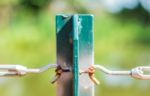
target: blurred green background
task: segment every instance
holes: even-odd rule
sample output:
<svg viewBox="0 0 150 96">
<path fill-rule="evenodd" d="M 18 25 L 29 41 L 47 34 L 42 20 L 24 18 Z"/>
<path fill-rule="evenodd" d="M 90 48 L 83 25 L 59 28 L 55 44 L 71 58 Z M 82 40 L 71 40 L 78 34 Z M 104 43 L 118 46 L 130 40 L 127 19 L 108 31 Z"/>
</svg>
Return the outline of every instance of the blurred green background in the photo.
<svg viewBox="0 0 150 96">
<path fill-rule="evenodd" d="M 118 69 L 124 69 L 122 70 L 130 69 L 137 66 L 146 65 L 150 65 L 150 1 L 148 0 L 86 0 L 0 0 L 0 64 L 21 64 L 30 67 L 39 67 L 47 64 L 56 62 L 56 49 L 55 22 L 55 16 L 62 13 L 67 14 L 81 13 L 82 14 L 94 14 L 95 18 L 94 28 L 95 40 L 95 63 L 101 64 L 111 69 L 117 70 Z M 38 75 L 36 74 L 30 75 L 20 78 L 0 78 L 0 96 L 56 96 L 56 85 L 52 85 L 49 81 L 54 75 L 54 70 L 50 70 L 46 72 Z M 96 74 L 102 85 L 95 87 L 96 96 L 149 96 L 150 86 L 150 81 L 137 80 L 127 77 L 111 77 L 104 74 L 98 73 Z"/>
</svg>

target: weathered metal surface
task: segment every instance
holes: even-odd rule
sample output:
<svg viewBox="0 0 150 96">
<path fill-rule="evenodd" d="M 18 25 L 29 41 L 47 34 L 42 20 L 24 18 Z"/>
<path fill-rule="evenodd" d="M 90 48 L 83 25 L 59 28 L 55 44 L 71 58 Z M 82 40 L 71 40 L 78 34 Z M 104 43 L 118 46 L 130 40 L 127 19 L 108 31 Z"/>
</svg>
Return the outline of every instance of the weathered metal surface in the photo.
<svg viewBox="0 0 150 96">
<path fill-rule="evenodd" d="M 94 60 L 93 43 L 93 16 L 89 15 L 57 15 L 56 17 L 56 21 L 57 41 L 57 64 L 63 69 L 68 69 L 72 72 L 63 72 L 61 75 L 61 76 L 57 82 L 58 94 L 57 96 L 93 96 L 94 94 L 94 89 L 93 85 L 88 76 L 89 75 L 83 75 L 79 76 L 79 69 L 83 69 L 83 70 L 87 69 L 90 65 L 94 64 Z"/>
<path fill-rule="evenodd" d="M 56 32 L 57 38 L 57 64 L 63 69 L 68 69 L 72 70 L 73 66 L 73 44 L 72 37 L 73 39 L 72 25 L 73 25 L 71 16 L 65 15 L 57 15 L 56 18 L 56 30 L 57 34 Z M 72 72 L 63 72 L 57 82 L 57 96 L 73 96 L 73 76 Z"/>
<path fill-rule="evenodd" d="M 94 64 L 94 56 L 93 39 L 94 37 L 93 36 L 94 32 L 93 34 L 93 16 L 91 15 L 79 15 L 79 30 L 78 28 L 79 32 L 79 69 L 86 70 L 93 64 Z M 94 96 L 94 86 L 89 77 L 88 74 L 83 74 L 85 75 L 80 75 L 79 78 L 79 96 Z"/>
</svg>

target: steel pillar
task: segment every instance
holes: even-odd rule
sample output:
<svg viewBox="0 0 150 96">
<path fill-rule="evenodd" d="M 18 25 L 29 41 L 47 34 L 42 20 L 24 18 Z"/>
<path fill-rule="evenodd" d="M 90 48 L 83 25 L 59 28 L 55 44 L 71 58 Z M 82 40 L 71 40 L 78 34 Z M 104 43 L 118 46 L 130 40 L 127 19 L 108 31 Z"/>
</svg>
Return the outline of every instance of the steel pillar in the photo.
<svg viewBox="0 0 150 96">
<path fill-rule="evenodd" d="M 76 14 L 74 15 L 57 15 L 56 18 L 56 25 L 57 45 L 57 64 L 64 70 L 70 70 L 70 72 L 63 72 L 61 75 L 61 76 L 57 82 L 57 86 L 58 92 L 57 96 L 94 96 L 94 88 L 93 84 L 89 78 L 88 75 L 79 75 L 79 70 L 82 69 L 82 70 L 87 69 L 90 65 L 94 64 L 94 60 L 93 41 L 93 17 L 92 15 Z"/>
</svg>

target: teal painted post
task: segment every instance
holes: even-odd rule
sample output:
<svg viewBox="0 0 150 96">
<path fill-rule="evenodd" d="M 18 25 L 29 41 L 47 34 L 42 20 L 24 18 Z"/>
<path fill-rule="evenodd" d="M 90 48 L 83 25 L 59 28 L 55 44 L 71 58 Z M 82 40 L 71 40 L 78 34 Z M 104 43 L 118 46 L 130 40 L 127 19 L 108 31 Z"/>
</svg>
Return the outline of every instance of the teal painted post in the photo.
<svg viewBox="0 0 150 96">
<path fill-rule="evenodd" d="M 58 88 L 57 96 L 94 96 L 94 88 L 93 84 L 89 78 L 88 75 L 79 75 L 79 70 L 82 69 L 82 70 L 87 69 L 90 65 L 94 64 L 94 60 L 93 41 L 93 16 L 91 15 L 87 15 L 77 14 L 75 15 L 57 15 L 56 18 L 56 25 L 57 45 L 57 64 L 64 70 L 70 70 L 70 72 L 63 72 L 61 75 L 61 76 L 57 82 L 57 90 Z"/>
<path fill-rule="evenodd" d="M 66 15 L 57 15 L 56 18 L 56 33 L 57 39 L 56 37 L 57 43 L 57 64 L 64 70 L 68 70 L 68 69 L 72 71 L 70 72 L 64 72 L 62 73 L 60 78 L 57 81 L 57 96 L 73 96 L 74 88 L 73 83 L 74 85 L 73 76 L 73 71 L 72 73 L 73 67 L 73 29 L 72 29 L 73 27 L 72 16 Z"/>
<path fill-rule="evenodd" d="M 79 69 L 86 70 L 93 64 L 94 64 L 94 45 L 93 41 L 94 37 L 93 28 L 93 16 L 91 15 L 79 15 L 79 23 L 80 21 L 79 25 L 80 25 L 78 29 L 79 31 Z M 79 78 L 79 96 L 94 96 L 94 87 L 93 83 L 89 78 L 88 74 L 83 74 L 85 75 L 80 75 Z"/>
</svg>

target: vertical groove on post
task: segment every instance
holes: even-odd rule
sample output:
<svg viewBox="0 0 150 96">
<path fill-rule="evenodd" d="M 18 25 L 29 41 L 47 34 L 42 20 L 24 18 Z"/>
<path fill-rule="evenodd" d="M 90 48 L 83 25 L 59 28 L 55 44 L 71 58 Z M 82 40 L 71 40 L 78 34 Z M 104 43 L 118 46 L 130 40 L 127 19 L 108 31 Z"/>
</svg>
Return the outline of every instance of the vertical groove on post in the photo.
<svg viewBox="0 0 150 96">
<path fill-rule="evenodd" d="M 78 87 L 79 83 L 78 85 L 79 71 L 78 65 L 79 61 L 79 41 L 78 26 L 78 15 L 73 15 L 73 50 L 74 56 L 73 54 L 74 58 L 73 56 L 74 64 L 73 63 L 74 67 L 74 70 L 73 68 L 74 74 L 74 96 L 79 96 L 78 94 L 79 92 L 78 91 L 79 85 Z"/>
</svg>

